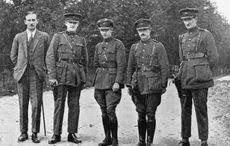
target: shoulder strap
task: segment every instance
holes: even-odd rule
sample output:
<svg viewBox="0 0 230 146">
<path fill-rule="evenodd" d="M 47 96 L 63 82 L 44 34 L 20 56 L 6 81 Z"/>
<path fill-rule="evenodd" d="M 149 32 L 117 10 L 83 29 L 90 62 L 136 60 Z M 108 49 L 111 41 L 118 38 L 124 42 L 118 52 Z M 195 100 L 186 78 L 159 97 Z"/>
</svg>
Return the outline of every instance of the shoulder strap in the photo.
<svg viewBox="0 0 230 146">
<path fill-rule="evenodd" d="M 71 44 L 67 38 L 64 32 L 63 35 L 71 48 L 72 50 L 73 48 Z"/>
<path fill-rule="evenodd" d="M 200 44 L 201 32 L 200 30 L 199 32 L 196 45 L 195 48 L 195 52 L 199 51 L 198 50 L 198 45 Z"/>
<path fill-rule="evenodd" d="M 150 62 L 150 67 L 152 64 L 153 60 L 153 56 L 155 52 L 156 48 L 156 44 L 155 42 L 152 49 L 151 56 L 152 58 Z"/>
</svg>

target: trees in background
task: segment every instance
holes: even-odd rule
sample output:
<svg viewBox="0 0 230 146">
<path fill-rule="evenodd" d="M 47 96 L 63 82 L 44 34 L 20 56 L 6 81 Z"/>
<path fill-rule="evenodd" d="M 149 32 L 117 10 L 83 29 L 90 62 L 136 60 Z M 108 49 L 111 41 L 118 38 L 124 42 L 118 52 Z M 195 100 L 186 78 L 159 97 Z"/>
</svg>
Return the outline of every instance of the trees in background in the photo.
<svg viewBox="0 0 230 146">
<path fill-rule="evenodd" d="M 38 0 L 40 1 L 32 0 L 13 0 L 9 3 L 4 0 L 0 0 L 0 53 L 7 58 L 10 52 L 11 44 L 15 34 L 24 30 L 25 30 L 23 13 L 32 7 L 39 13 L 39 29 L 47 32 L 52 36 L 55 32 L 64 30 L 63 19 L 63 15 L 65 7 L 71 7 L 73 11 L 82 13 L 84 19 L 81 25 L 80 33 L 87 38 L 90 61 L 90 65 L 92 65 L 94 49 L 94 46 L 103 38 L 101 38 L 96 26 L 96 22 L 101 18 L 108 17 L 113 19 L 115 23 L 115 36 L 123 41 L 127 49 L 127 56 L 131 45 L 138 40 L 138 36 L 133 23 L 138 19 L 142 17 L 151 19 L 153 23 L 153 37 L 160 41 L 165 45 L 169 59 L 171 64 L 179 64 L 178 53 L 178 35 L 186 30 L 185 29 L 178 12 L 180 8 L 189 7 L 198 7 L 202 13 L 200 14 L 199 23 L 200 26 L 209 30 L 213 33 L 216 41 L 220 56 L 219 67 L 222 68 L 230 68 L 230 26 L 222 16 L 218 14 L 215 6 L 208 0 Z M 1 64 L 10 66 L 10 59 L 2 59 Z"/>
</svg>

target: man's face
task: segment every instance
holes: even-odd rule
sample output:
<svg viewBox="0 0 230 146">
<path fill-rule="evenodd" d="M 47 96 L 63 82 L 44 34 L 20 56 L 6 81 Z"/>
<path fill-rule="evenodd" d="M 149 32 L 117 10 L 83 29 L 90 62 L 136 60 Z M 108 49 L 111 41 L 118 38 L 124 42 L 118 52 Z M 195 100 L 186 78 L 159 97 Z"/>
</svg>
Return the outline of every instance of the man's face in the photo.
<svg viewBox="0 0 230 146">
<path fill-rule="evenodd" d="M 110 27 L 106 28 L 99 28 L 101 34 L 104 39 L 110 38 L 112 35 L 113 29 Z"/>
<path fill-rule="evenodd" d="M 191 29 L 197 26 L 197 17 L 193 17 L 189 18 L 186 18 L 182 19 L 184 24 L 187 29 Z"/>
<path fill-rule="evenodd" d="M 67 28 L 67 31 L 71 31 L 75 32 L 77 29 L 79 25 L 79 21 L 73 21 L 75 20 L 71 21 L 67 20 L 66 19 L 65 24 Z"/>
<path fill-rule="evenodd" d="M 149 27 L 145 28 L 139 28 L 141 29 L 137 28 L 137 33 L 138 31 L 139 36 L 141 39 L 142 40 L 148 40 L 150 37 L 151 32 L 151 28 Z"/>
<path fill-rule="evenodd" d="M 36 14 L 30 14 L 26 15 L 24 22 L 26 26 L 27 24 L 27 29 L 32 31 L 35 30 L 36 27 L 38 23 L 38 20 Z"/>
</svg>

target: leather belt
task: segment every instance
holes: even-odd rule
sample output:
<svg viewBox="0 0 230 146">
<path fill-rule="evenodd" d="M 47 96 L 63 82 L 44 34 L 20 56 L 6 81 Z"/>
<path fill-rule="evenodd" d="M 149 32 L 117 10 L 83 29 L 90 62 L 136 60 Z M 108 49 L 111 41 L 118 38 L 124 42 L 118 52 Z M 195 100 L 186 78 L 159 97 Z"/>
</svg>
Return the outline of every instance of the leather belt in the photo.
<svg viewBox="0 0 230 146">
<path fill-rule="evenodd" d="M 75 64 L 79 62 L 80 59 L 61 59 L 58 61 L 62 62 L 66 62 L 71 64 Z"/>
</svg>

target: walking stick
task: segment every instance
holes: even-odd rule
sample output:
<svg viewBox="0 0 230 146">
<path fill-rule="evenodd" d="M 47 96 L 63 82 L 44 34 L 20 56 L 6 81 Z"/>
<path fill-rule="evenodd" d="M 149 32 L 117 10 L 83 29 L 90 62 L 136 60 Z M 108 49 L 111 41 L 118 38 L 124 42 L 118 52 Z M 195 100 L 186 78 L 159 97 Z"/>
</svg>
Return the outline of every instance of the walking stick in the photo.
<svg viewBox="0 0 230 146">
<path fill-rule="evenodd" d="M 45 137 L 46 135 L 46 130 L 45 117 L 45 113 L 44 115 L 45 111 L 44 113 L 44 106 L 43 101 L 42 99 L 41 105 L 43 118 L 44 132 Z"/>
</svg>

